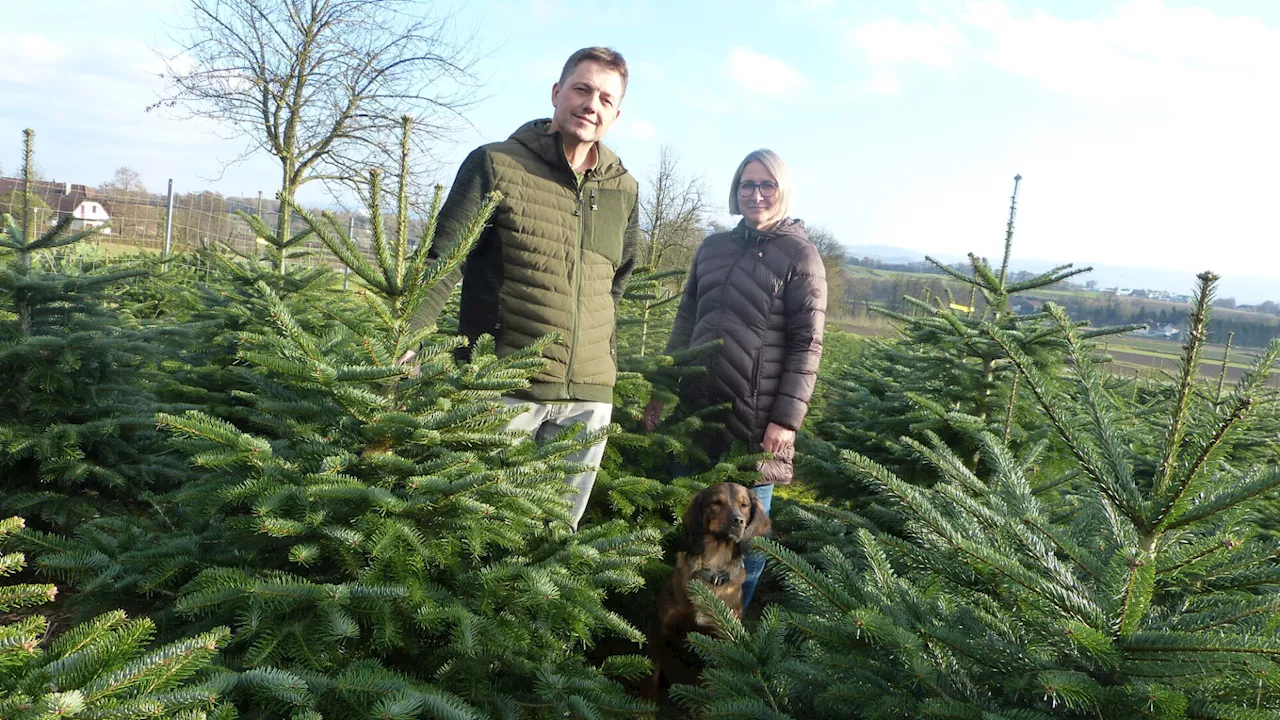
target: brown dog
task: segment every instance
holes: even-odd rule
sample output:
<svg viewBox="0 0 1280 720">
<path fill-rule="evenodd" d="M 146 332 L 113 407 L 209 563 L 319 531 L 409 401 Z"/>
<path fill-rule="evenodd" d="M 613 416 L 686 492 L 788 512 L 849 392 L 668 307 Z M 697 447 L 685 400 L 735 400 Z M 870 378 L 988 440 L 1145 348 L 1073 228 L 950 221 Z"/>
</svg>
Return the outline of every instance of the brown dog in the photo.
<svg viewBox="0 0 1280 720">
<path fill-rule="evenodd" d="M 704 583 L 740 618 L 742 614 L 742 586 L 746 575 L 743 561 L 750 539 L 768 533 L 771 523 L 760 502 L 745 486 L 722 481 L 703 490 L 692 499 L 683 516 L 688 552 L 679 552 L 673 574 L 658 596 L 657 617 L 652 625 L 648 639 L 653 671 L 645 693 L 655 699 L 661 686 L 663 656 L 681 646 L 688 632 L 712 633 L 715 629 L 711 617 L 697 611 L 687 591 L 689 581 L 696 579 Z"/>
</svg>

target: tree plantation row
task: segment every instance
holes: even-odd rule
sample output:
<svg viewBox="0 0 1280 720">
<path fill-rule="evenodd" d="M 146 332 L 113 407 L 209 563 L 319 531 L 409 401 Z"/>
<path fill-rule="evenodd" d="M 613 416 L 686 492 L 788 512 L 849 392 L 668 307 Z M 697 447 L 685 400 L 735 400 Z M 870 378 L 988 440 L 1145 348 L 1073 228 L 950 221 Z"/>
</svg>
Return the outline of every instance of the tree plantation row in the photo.
<svg viewBox="0 0 1280 720">
<path fill-rule="evenodd" d="M 1051 302 L 1034 312 L 1012 312 L 1017 299 L 1081 273 L 1068 266 L 1013 283 L 1005 263 L 944 270 L 965 295 L 910 297 L 907 311 L 885 310 L 893 336 L 865 339 L 830 330 L 816 403 L 797 442 L 797 482 L 775 498 L 773 536 L 754 541 L 769 562 L 754 610 L 741 621 L 696 581 L 689 590 L 719 631 L 690 635 L 688 659 L 702 671 L 655 702 L 638 693 L 651 668 L 642 643 L 681 539 L 681 515 L 693 494 L 716 481 L 753 483 L 759 458 L 739 448 L 713 458 L 693 438 L 725 421 L 723 410 L 682 407 L 676 388 L 698 365 L 662 354 L 683 278 L 653 263 L 634 272 L 620 308 L 613 424 L 594 436 L 512 443 L 501 395 L 528 383 L 553 337 L 501 358 L 487 336 L 459 363 L 455 299 L 437 327 L 414 332 L 408 319 L 425 296 L 463 258 L 481 223 L 451 253 L 431 259 L 432 221 L 415 238 L 375 223 L 372 259 L 357 251 L 342 220 L 297 209 L 307 228 L 288 235 L 247 216 L 264 242 L 247 251 L 218 246 L 177 256 L 81 256 L 92 231 L 38 228 L 10 213 L 0 241 L 0 544 L 0 718 L 904 718 L 1280 718 L 1280 570 L 1277 561 L 1280 416 L 1267 378 L 1280 352 L 1273 342 L 1236 382 L 1205 382 L 1197 376 L 1213 326 L 1214 275 L 1200 275 L 1175 371 L 1140 381 L 1104 372 L 1106 342 L 1134 327 L 1085 325 Z M 562 485 L 570 455 L 603 435 L 609 447 L 586 515 L 573 533 Z M 384 188 L 376 173 L 363 188 L 408 228 L 407 182 Z M 349 274 L 303 262 L 307 241 L 318 241 L 349 265 Z M 652 433 L 641 429 L 641 412 L 655 395 L 673 408 Z M 672 476 L 673 463 L 710 468 L 692 476 Z"/>
</svg>

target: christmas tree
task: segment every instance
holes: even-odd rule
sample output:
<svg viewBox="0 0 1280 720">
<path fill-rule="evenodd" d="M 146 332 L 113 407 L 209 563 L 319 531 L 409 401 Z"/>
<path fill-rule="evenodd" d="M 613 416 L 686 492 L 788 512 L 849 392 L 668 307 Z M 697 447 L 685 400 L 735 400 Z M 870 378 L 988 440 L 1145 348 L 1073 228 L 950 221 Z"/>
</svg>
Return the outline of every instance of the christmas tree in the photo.
<svg viewBox="0 0 1280 720">
<path fill-rule="evenodd" d="M 150 647 L 155 625 L 146 619 L 130 620 L 122 611 L 110 612 L 70 628 L 59 629 L 59 637 L 51 643 L 44 642 L 51 630 L 49 620 L 32 609 L 55 600 L 57 587 L 47 584 L 0 584 L 0 639 L 0 716 L 9 720 L 40 720 L 71 717 L 98 718 L 163 717 L 188 720 L 232 717 L 231 707 L 219 702 L 219 695 L 235 682 L 233 677 L 204 672 L 230 632 L 224 626 L 160 647 Z M 20 553 L 0 554 L 0 578 L 11 576 L 25 568 L 25 557 Z M 25 525 L 20 516 L 0 520 L 0 543 Z"/>
<path fill-rule="evenodd" d="M 998 434 L 976 427 L 971 440 L 985 458 L 978 470 L 933 432 L 901 441 L 940 478 L 930 489 L 915 486 L 866 456 L 846 450 L 844 460 L 906 518 L 902 537 L 875 532 L 849 511 L 816 506 L 797 512 L 791 521 L 809 540 L 799 553 L 767 540 L 762 543 L 794 595 L 785 609 L 773 609 L 751 634 L 729 622 L 724 638 L 698 638 L 697 644 L 714 668 L 704 689 L 685 688 L 681 698 L 707 717 L 1170 718 L 1260 718 L 1280 716 L 1280 639 L 1280 570 L 1274 563 L 1277 545 L 1261 535 L 1250 516 L 1280 485 L 1280 468 L 1239 463 L 1233 451 L 1268 392 L 1263 386 L 1280 349 L 1275 343 L 1219 405 L 1196 397 L 1196 374 L 1205 340 L 1214 276 L 1203 274 L 1170 403 L 1154 413 L 1132 414 L 1125 396 L 1112 393 L 1087 333 L 1054 306 L 1046 312 L 1063 341 L 1064 380 L 1047 378 L 1008 330 L 991 323 L 982 332 L 1002 350 L 1075 466 L 1069 483 L 1040 471 L 1036 449 L 1018 453 Z"/>
<path fill-rule="evenodd" d="M 0 473 L 5 479 L 5 492 L 0 497 L 0 509 L 24 514 L 39 526 L 66 529 L 103 514 L 125 513 L 143 504 L 142 494 L 175 481 L 182 469 L 156 450 L 160 442 L 152 419 L 159 406 L 147 383 L 155 377 L 160 354 L 149 333 L 115 303 L 113 293 L 121 283 L 145 275 L 148 269 L 139 262 L 85 264 L 65 261 L 65 254 L 99 231 L 93 228 L 71 233 L 69 215 L 43 232 L 23 213 L 3 216 L 0 246 L 9 252 L 0 258 L 0 375 L 6 379 L 6 391 L 0 394 Z M 33 132 L 27 130 L 24 141 L 24 202 L 31 199 Z"/>
<path fill-rule="evenodd" d="M 570 532 L 563 476 L 574 469 L 564 458 L 617 429 L 577 439 L 572 431 L 540 448 L 503 430 L 512 413 L 499 399 L 540 369 L 547 338 L 519 353 L 497 358 L 491 338 L 481 338 L 464 363 L 454 357 L 463 339 L 410 329 L 409 318 L 428 292 L 466 256 L 498 198 L 491 198 L 450 253 L 435 260 L 428 255 L 436 231 L 430 221 L 415 245 L 407 232 L 407 182 L 399 183 L 395 233 L 382 226 L 380 173 L 369 182 L 370 216 L 375 219 L 373 260 L 353 254 L 354 243 L 334 217 L 301 213 L 311 231 L 350 266 L 356 289 L 346 300 L 325 293 L 326 273 L 297 280 L 302 269 L 234 260 L 209 282 L 231 290 L 235 303 L 208 305 L 198 326 L 207 343 L 196 343 L 179 392 L 208 398 L 199 409 L 159 414 L 157 423 L 172 435 L 171 449 L 192 469 L 182 487 L 156 498 L 157 512 L 92 527 L 112 543 L 38 535 L 39 563 L 104 601 L 124 593 L 151 606 L 169 634 L 223 624 L 233 629 L 221 661 L 239 674 L 232 696 L 246 717 L 444 717 L 632 717 L 648 708 L 628 696 L 619 680 L 647 674 L 647 661 L 635 653 L 588 664 L 584 650 L 606 635 L 626 638 L 638 650 L 643 634 L 603 604 L 608 594 L 633 592 L 643 584 L 640 567 L 657 553 L 657 531 L 613 520 Z M 230 364 L 197 365 L 234 351 Z M 418 350 L 411 366 L 400 361 L 408 349 Z"/>
<path fill-rule="evenodd" d="M 850 449 L 876 461 L 912 483 L 926 485 L 937 479 L 933 470 L 918 463 L 914 449 L 899 439 L 933 433 L 961 452 L 968 467 L 976 468 L 982 456 L 975 429 L 994 434 L 1016 450 L 1031 449 L 1050 435 L 1006 352 L 984 329 L 994 326 L 1036 368 L 1050 378 L 1061 363 L 1062 330 L 1042 312 L 1013 312 L 1019 296 L 1090 271 L 1066 264 L 1019 282 L 1009 280 L 1020 175 L 1016 177 L 1010 206 L 1002 262 L 996 269 L 984 258 L 969 254 L 970 273 L 962 273 L 931 258 L 926 258 L 965 291 L 959 299 L 950 288 L 945 296 L 906 299 L 913 309 L 911 314 L 881 311 L 897 323 L 897 338 L 866 340 L 856 359 L 838 375 L 827 379 L 823 409 L 811 432 L 821 440 L 802 438 L 799 448 L 806 477 L 827 497 L 866 502 L 866 488 L 843 471 L 839 452 Z M 1081 329 L 1086 338 L 1107 337 L 1143 326 Z M 867 516 L 890 527 L 899 521 L 887 508 L 870 509 Z M 1062 465 L 1052 451 L 1043 461 Z"/>
</svg>

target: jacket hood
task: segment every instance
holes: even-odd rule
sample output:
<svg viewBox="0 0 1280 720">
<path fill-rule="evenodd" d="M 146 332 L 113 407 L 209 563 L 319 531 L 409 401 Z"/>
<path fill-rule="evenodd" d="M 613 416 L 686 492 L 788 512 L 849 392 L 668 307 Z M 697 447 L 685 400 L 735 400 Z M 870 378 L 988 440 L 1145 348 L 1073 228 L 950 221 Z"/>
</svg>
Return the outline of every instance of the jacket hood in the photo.
<svg viewBox="0 0 1280 720">
<path fill-rule="evenodd" d="M 520 143 L 553 167 L 562 167 L 572 172 L 564 153 L 560 132 L 548 132 L 551 122 L 550 118 L 543 118 L 525 123 L 510 136 L 510 140 Z M 597 154 L 597 161 L 594 175 L 600 179 L 608 179 L 619 176 L 627 172 L 619 157 L 599 140 L 596 144 Z"/>
</svg>

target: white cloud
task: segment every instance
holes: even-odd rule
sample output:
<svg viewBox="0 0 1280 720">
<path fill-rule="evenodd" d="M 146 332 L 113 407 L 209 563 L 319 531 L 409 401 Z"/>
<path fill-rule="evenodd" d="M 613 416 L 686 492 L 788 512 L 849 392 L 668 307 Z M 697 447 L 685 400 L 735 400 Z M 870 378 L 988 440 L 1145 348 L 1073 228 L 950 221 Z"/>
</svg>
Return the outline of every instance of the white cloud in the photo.
<svg viewBox="0 0 1280 720">
<path fill-rule="evenodd" d="M 1171 8 L 1156 0 L 1133 0 L 1109 13 L 1085 20 L 1066 20 L 1041 12 L 1017 17 L 1003 2 L 984 0 L 969 3 L 962 20 L 976 38 L 983 62 L 1095 104 L 1122 104 L 1151 101 L 1170 102 L 1191 99 L 1198 105 L 1210 97 L 1236 102 L 1247 97 L 1277 98 L 1273 69 L 1280 66 L 1280 30 L 1271 29 L 1255 18 L 1225 17 L 1201 8 Z"/>
<path fill-rule="evenodd" d="M 927 22 L 907 22 L 891 18 L 855 26 L 844 32 L 844 46 L 868 67 L 870 91 L 891 94 L 902 89 L 901 72 L 912 67 L 955 70 L 990 67 L 1033 80 L 1047 88 L 1099 105 L 1150 101 L 1171 102 L 1193 97 L 1202 104 L 1206 96 L 1234 101 L 1242 96 L 1277 97 L 1273 68 L 1280 67 L 1280 30 L 1270 29 L 1257 18 L 1221 16 L 1203 8 L 1168 8 L 1159 0 L 1132 0 L 1106 13 L 1086 19 L 1068 20 L 1043 11 L 1016 12 L 1002 0 L 970 0 L 956 13 Z"/>
<path fill-rule="evenodd" d="M 1205 265 L 1229 274 L 1245 274 L 1280 263 L 1280 247 L 1269 241 L 1275 224 L 1268 209 L 1280 186 L 1270 169 L 1280 163 L 1280 143 L 1273 128 L 1280 113 L 1280 90 L 1273 77 L 1280 64 L 1280 30 L 1268 28 L 1257 19 L 1223 16 L 1200 8 L 1171 8 L 1155 0 L 1134 0 L 1112 11 L 1086 20 L 1066 20 L 1041 13 L 1017 17 L 999 2 L 971 2 L 965 20 L 988 40 L 981 61 L 1081 102 L 1093 119 L 1088 143 L 1052 158 L 1054 175 L 1043 180 L 1061 197 L 1077 196 L 1082 212 L 1066 212 L 1044 235 L 1083 239 L 1098 257 L 1122 257 L 1131 263 Z"/>
<path fill-rule="evenodd" d="M 809 80 L 799 71 L 791 67 L 779 59 L 739 47 L 732 48 L 722 65 L 722 70 L 726 76 L 748 92 L 769 97 L 780 97 L 807 88 L 810 84 Z"/>
<path fill-rule="evenodd" d="M 23 108 L 0 120 L 0 156 L 12 157 L 18 128 L 33 127 L 37 132 L 37 163 L 53 178 L 91 185 L 109 176 L 113 168 L 127 164 L 139 170 L 150 187 L 160 187 L 166 177 L 173 177 L 178 188 L 189 189 L 207 185 L 205 178 L 217 176 L 220 158 L 235 158 L 245 145 L 218 139 L 216 125 L 208 121 L 178 121 L 147 109 L 166 88 L 157 74 L 158 56 L 145 44 L 129 38 L 87 36 L 68 38 L 45 32 L 19 38 L 0 36 L 0 92 L 13 108 Z M 273 184 L 246 173 L 246 191 Z M 11 159 L 5 168 L 18 166 Z"/>
<path fill-rule="evenodd" d="M 890 19 L 853 27 L 846 34 L 846 42 L 864 52 L 871 64 L 881 66 L 895 66 L 907 63 L 914 63 L 934 67 L 946 67 L 956 63 L 957 55 L 967 43 L 953 24 L 946 22 L 936 24 L 918 23 L 905 23 L 895 19 Z"/>
<path fill-rule="evenodd" d="M 0 33 L 0 84 L 40 85 L 48 82 L 49 77 L 41 71 L 60 62 L 70 53 L 67 48 L 40 34 L 30 33 Z"/>
<path fill-rule="evenodd" d="M 901 88 L 900 72 L 904 67 L 921 66 L 936 68 L 947 68 L 957 65 L 968 48 L 968 42 L 955 25 L 949 22 L 930 23 L 918 22 L 907 23 L 892 18 L 852 27 L 844 33 L 843 41 L 846 47 L 865 60 L 870 74 L 867 89 L 873 93 L 889 95 L 897 93 Z"/>
<path fill-rule="evenodd" d="M 0 92 L 14 97 L 27 97 L 40 104 L 46 113 L 61 113 L 67 123 L 93 128 L 97 133 L 157 141 L 190 142 L 194 128 L 190 123 L 165 122 L 143 110 L 164 90 L 164 82 L 156 73 L 159 67 L 155 52 L 137 41 L 100 39 L 72 44 L 59 43 L 51 36 L 33 34 L 20 38 L 12 46 L 0 35 L 0 68 L 11 68 L 10 72 L 0 74 Z M 50 78 L 54 78 L 58 92 L 48 93 Z M 209 130 L 208 123 L 195 123 L 199 128 Z M 40 83 L 31 84 L 30 77 L 40 78 Z"/>
<path fill-rule="evenodd" d="M 1271 169 L 1280 164 L 1280 139 L 1274 128 L 1280 116 L 1280 88 L 1273 76 L 1280 63 L 1280 31 L 1255 18 L 1226 16 L 1204 8 L 1173 8 L 1158 0 L 1129 0 L 1092 16 L 1069 18 L 1000 0 L 972 0 L 924 24 L 888 20 L 850 29 L 843 38 L 850 53 L 867 64 L 864 89 L 890 95 L 910 89 L 909 71 L 959 73 L 995 92 L 1024 92 L 1028 83 L 1043 92 L 1026 95 L 1025 104 L 1053 102 L 1063 122 L 1053 127 L 1027 126 L 987 153 L 988 160 L 1028 174 L 1029 210 L 1021 234 L 1062 256 L 1105 258 L 1107 262 L 1147 266 L 1212 267 L 1228 274 L 1255 274 L 1258 267 L 1280 267 L 1280 246 L 1272 241 L 1275 224 L 1271 208 L 1280 185 Z M 971 191 L 972 177 L 985 171 L 972 158 L 950 172 L 935 173 L 936 186 L 915 193 L 930 198 L 934 227 L 898 225 L 905 238 L 944 237 L 955 227 L 985 228 L 968 208 L 989 202 Z M 1000 192 L 995 186 L 982 189 L 985 196 Z M 947 212 L 942 206 L 948 198 L 957 201 Z M 1011 95 L 1000 102 L 1019 102 Z"/>
</svg>

